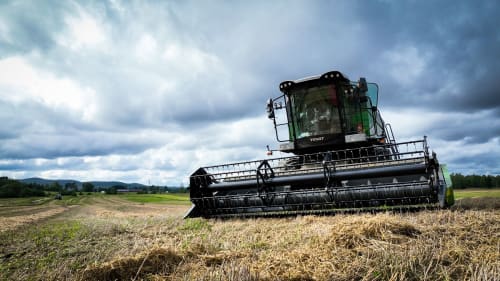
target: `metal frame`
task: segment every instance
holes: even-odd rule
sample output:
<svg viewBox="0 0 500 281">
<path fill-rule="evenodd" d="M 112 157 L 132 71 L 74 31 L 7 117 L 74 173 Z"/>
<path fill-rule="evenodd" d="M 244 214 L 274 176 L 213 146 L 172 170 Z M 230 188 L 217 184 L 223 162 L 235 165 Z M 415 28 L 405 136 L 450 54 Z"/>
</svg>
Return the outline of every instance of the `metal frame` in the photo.
<svg viewBox="0 0 500 281">
<path fill-rule="evenodd" d="M 389 143 L 372 146 L 357 148 L 294 156 L 282 157 L 262 160 L 238 162 L 229 164 L 201 167 L 212 178 L 215 183 L 253 178 L 256 178 L 256 172 L 265 160 L 268 164 L 267 170 L 272 169 L 276 177 L 284 173 L 289 174 L 299 174 L 314 171 L 323 170 L 324 166 L 335 166 L 337 170 L 344 169 L 353 169 L 360 168 L 367 164 L 374 166 L 391 166 L 412 160 L 416 160 L 420 159 L 424 161 L 429 157 L 427 142 L 425 138 L 421 140 L 396 143 Z M 190 179 L 195 181 L 197 185 L 202 183 L 207 175 L 197 175 L 193 174 Z M 298 159 L 303 159 L 302 163 L 286 164 Z M 376 154 L 375 149 L 381 150 L 385 152 L 384 154 Z M 325 157 L 330 157 L 331 160 L 325 160 Z"/>
<path fill-rule="evenodd" d="M 259 161 L 249 161 L 201 168 L 190 177 L 191 200 L 197 209 L 186 216 L 202 216 L 206 217 L 231 216 L 238 214 L 244 215 L 252 213 L 261 214 L 284 212 L 300 213 L 302 211 L 314 211 L 358 207 L 372 207 L 376 205 L 399 205 L 428 204 L 437 202 L 438 187 L 439 183 L 434 179 L 433 171 L 437 169 L 438 164 L 429 153 L 426 138 L 422 140 L 405 142 L 303 155 L 270 159 Z M 360 180 L 391 177 L 399 178 L 400 182 L 370 183 L 355 183 Z M 292 189 L 295 184 L 310 184 L 307 188 Z M 343 180 L 349 184 L 342 184 Z"/>
</svg>

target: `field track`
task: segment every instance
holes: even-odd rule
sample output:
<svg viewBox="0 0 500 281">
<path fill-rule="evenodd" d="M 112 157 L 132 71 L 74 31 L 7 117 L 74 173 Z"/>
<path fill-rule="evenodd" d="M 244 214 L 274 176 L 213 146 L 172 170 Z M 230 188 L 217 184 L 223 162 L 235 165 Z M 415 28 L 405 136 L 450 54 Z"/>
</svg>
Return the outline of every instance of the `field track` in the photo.
<svg viewBox="0 0 500 281">
<path fill-rule="evenodd" d="M 146 205 L 129 201 L 119 196 L 82 196 L 78 198 L 70 197 L 62 201 L 49 199 L 19 200 L 21 205 L 12 204 L 9 206 L 0 206 L 0 232 L 16 228 L 22 225 L 35 223 L 53 217 L 61 217 L 58 219 L 67 219 L 92 216 L 99 217 L 133 217 L 153 215 L 164 213 L 181 216 L 188 208 L 187 204 L 181 205 L 159 204 L 150 204 Z M 43 204 L 38 204 L 37 200 L 44 200 Z M 6 199 L 1 200 L 6 201 Z"/>
<path fill-rule="evenodd" d="M 59 200 L 32 201 L 23 199 L 0 202 L 0 280 L 270 280 L 497 280 L 500 275 L 500 200 L 494 196 L 490 198 L 471 198 L 463 193 L 463 197 L 452 210 L 439 210 L 410 213 L 348 214 L 321 217 L 305 216 L 286 218 L 269 218 L 221 220 L 181 219 L 189 207 L 186 197 L 163 196 L 164 202 L 157 195 L 137 197 L 99 195 L 69 197 Z"/>
</svg>

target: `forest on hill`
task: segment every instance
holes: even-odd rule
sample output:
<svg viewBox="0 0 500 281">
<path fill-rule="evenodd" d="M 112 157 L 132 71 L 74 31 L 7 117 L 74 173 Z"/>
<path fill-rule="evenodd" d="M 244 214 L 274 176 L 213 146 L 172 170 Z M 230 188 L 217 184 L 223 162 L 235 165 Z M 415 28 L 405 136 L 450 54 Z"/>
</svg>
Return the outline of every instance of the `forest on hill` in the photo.
<svg viewBox="0 0 500 281">
<path fill-rule="evenodd" d="M 474 175 L 476 174 L 470 175 L 463 175 L 459 173 L 451 173 L 451 177 L 453 185 L 453 188 L 457 189 L 470 188 L 500 188 L 500 175 Z"/>
</svg>

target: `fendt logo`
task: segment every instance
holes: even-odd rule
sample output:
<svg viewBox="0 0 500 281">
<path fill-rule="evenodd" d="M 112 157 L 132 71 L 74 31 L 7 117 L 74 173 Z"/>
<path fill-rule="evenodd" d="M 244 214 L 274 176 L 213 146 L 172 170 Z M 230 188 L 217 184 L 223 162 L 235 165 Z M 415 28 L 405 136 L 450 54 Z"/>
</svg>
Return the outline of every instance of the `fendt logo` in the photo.
<svg viewBox="0 0 500 281">
<path fill-rule="evenodd" d="M 325 137 L 316 137 L 314 138 L 313 138 L 308 139 L 312 142 L 314 142 L 323 141 Z"/>
</svg>

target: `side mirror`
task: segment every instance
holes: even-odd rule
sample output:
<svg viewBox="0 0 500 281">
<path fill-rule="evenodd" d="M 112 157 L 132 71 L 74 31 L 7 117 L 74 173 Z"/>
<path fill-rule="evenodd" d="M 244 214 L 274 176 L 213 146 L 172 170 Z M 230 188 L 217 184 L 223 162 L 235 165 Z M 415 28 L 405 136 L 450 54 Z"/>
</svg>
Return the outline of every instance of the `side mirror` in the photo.
<svg viewBox="0 0 500 281">
<path fill-rule="evenodd" d="M 365 78 L 361 77 L 359 80 L 358 85 L 358 87 L 361 93 L 365 93 L 369 90 L 368 89 L 367 83 Z"/>
<path fill-rule="evenodd" d="M 268 116 L 269 119 L 271 119 L 275 118 L 273 103 L 273 100 L 271 99 L 270 98 L 267 102 L 266 109 Z"/>
</svg>

